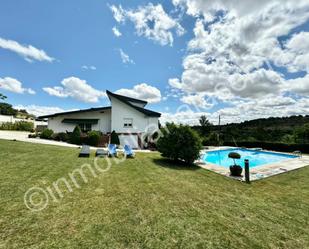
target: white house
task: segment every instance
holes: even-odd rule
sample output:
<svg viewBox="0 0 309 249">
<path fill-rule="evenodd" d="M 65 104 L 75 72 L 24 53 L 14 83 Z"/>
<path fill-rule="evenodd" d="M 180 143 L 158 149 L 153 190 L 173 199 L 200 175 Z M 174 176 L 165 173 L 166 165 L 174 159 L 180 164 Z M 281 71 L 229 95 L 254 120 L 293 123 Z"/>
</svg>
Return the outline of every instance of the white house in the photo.
<svg viewBox="0 0 309 249">
<path fill-rule="evenodd" d="M 161 114 L 145 108 L 147 102 L 142 100 L 132 98 L 116 94 L 109 91 L 106 91 L 111 103 L 111 106 L 86 109 L 82 110 L 58 113 L 39 117 L 41 119 L 48 119 L 48 128 L 57 133 L 60 132 L 72 132 L 76 125 L 79 125 L 84 132 L 92 130 L 100 131 L 106 134 L 110 134 L 113 130 L 118 134 L 122 145 L 127 144 L 131 145 L 134 148 L 138 148 L 142 147 L 142 137 L 159 129 L 159 118 Z"/>
</svg>

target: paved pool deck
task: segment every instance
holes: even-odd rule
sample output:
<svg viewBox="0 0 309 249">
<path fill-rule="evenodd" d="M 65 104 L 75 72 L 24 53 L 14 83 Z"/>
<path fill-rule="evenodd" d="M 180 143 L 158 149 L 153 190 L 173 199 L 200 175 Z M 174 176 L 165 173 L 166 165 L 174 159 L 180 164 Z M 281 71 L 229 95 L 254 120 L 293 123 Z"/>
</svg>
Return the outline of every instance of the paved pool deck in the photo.
<svg viewBox="0 0 309 249">
<path fill-rule="evenodd" d="M 262 179 L 276 175 L 284 173 L 304 167 L 309 165 L 309 155 L 303 155 L 300 157 L 283 160 L 279 162 L 267 164 L 250 169 L 250 181 L 254 181 Z M 242 181 L 245 181 L 244 174 L 243 170 L 243 177 L 236 177 L 230 176 L 230 172 L 228 168 L 218 165 L 210 163 L 206 163 L 202 160 L 198 160 L 197 163 L 200 167 L 217 173 L 228 177 Z M 201 155 L 207 153 L 205 152 L 209 151 L 228 149 L 236 149 L 236 147 L 215 147 L 206 149 L 201 152 Z M 270 151 L 272 152 L 291 155 L 291 153 L 280 152 L 276 151 Z M 267 151 L 266 149 L 261 151 Z"/>
</svg>

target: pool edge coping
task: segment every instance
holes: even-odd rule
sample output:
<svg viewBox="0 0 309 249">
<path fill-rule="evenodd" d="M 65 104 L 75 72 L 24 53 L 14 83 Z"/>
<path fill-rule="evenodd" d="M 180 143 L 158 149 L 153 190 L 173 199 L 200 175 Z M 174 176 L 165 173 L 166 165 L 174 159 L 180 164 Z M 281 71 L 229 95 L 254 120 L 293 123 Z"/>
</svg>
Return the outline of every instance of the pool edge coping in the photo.
<svg viewBox="0 0 309 249">
<path fill-rule="evenodd" d="M 284 173 L 304 167 L 309 165 L 309 155 L 302 155 L 302 157 L 293 158 L 289 158 L 285 160 L 279 162 L 271 163 L 260 166 L 255 167 L 250 170 L 250 180 L 253 181 L 259 180 L 276 175 Z M 197 165 L 203 168 L 225 176 L 236 180 L 245 181 L 244 176 L 240 177 L 236 177 L 230 176 L 230 171 L 228 167 L 224 167 L 220 165 L 210 163 L 206 163 L 200 159 L 196 161 Z M 201 155 L 209 151 L 223 150 L 240 148 L 238 147 L 220 147 L 207 150 L 205 149 L 201 151 Z M 291 153 L 282 152 L 265 150 L 260 151 L 291 155 Z M 251 148 L 245 148 L 249 150 Z"/>
</svg>

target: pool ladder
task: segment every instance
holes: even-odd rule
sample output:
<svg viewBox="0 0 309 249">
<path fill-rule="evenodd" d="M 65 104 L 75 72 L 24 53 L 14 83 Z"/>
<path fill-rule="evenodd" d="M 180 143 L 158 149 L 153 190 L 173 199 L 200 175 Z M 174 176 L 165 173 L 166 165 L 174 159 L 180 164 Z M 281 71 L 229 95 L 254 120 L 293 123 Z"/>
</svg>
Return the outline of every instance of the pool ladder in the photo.
<svg viewBox="0 0 309 249">
<path fill-rule="evenodd" d="M 296 152 L 295 150 L 292 154 L 295 156 L 298 156 L 300 159 L 302 156 L 302 155 L 301 151 L 297 150 Z"/>
</svg>

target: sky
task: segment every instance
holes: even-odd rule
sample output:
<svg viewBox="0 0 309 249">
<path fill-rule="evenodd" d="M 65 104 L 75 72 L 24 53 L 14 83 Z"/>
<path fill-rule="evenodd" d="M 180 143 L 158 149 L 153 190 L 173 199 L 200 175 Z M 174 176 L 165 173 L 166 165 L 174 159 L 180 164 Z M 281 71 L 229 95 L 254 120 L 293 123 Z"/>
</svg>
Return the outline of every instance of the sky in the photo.
<svg viewBox="0 0 309 249">
<path fill-rule="evenodd" d="M 206 115 L 211 122 L 217 124 L 219 114 L 223 123 L 236 122 L 258 118 L 309 114 L 309 1 L 249 0 L 176 0 L 154 1 L 137 0 L 131 1 L 33 0 L 24 1 L 10 0 L 2 0 L 0 4 L 0 92 L 8 97 L 6 101 L 19 109 L 24 109 L 38 116 L 57 112 L 110 105 L 105 90 L 148 101 L 148 108 L 162 113 L 161 122 L 173 121 L 179 123 L 196 124 L 201 115 Z"/>
</svg>

